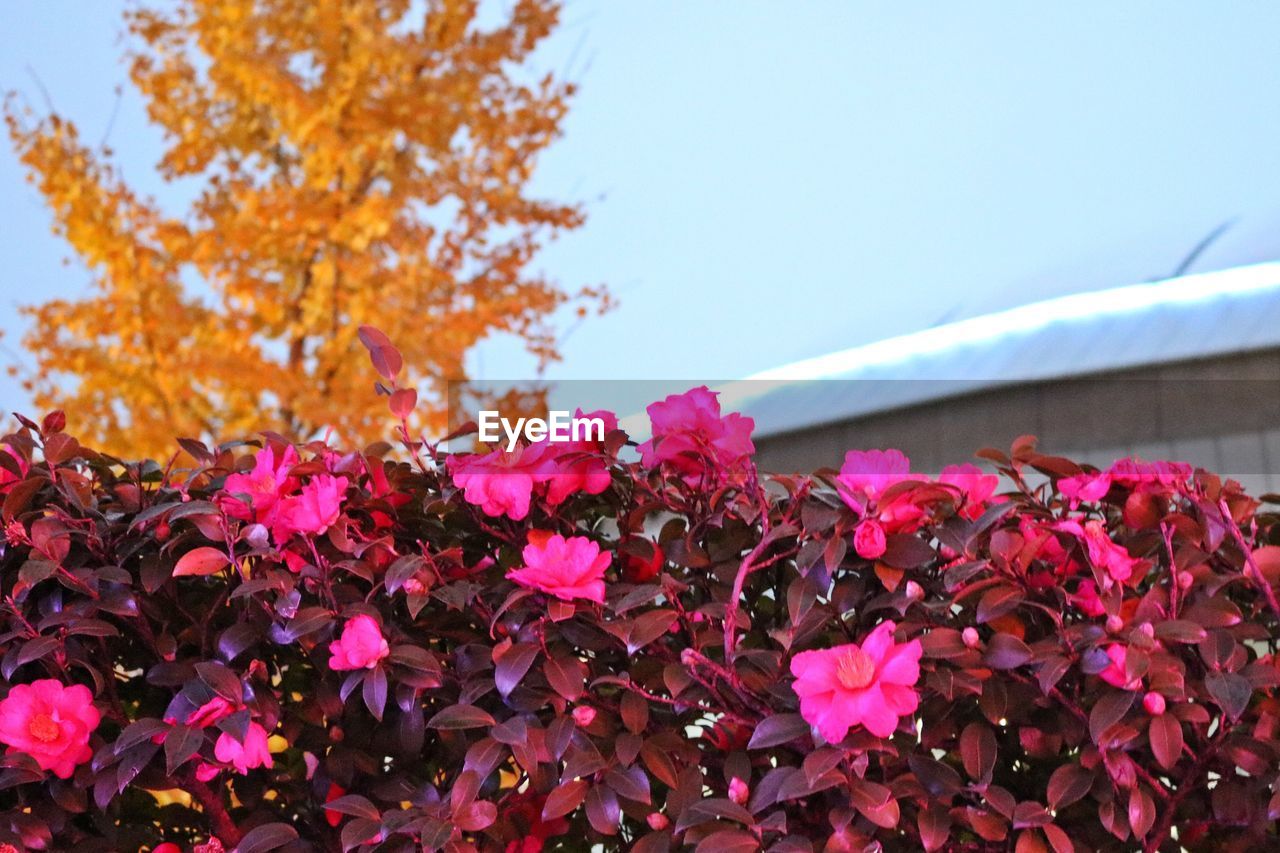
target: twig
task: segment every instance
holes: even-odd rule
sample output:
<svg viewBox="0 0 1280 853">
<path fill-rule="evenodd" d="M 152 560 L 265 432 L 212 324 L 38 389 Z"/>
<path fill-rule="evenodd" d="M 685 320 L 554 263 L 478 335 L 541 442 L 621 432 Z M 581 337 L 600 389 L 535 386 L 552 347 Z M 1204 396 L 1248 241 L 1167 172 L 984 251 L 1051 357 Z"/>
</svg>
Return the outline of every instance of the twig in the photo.
<svg viewBox="0 0 1280 853">
<path fill-rule="evenodd" d="M 1261 587 L 1264 597 L 1276 618 L 1280 620 L 1280 601 L 1278 601 L 1274 590 L 1254 559 L 1252 550 L 1245 540 L 1236 524 L 1232 518 L 1225 500 L 1220 499 L 1218 505 L 1224 523 L 1231 532 L 1235 541 L 1240 548 L 1244 556 L 1247 568 L 1252 572 L 1255 582 Z"/>
<path fill-rule="evenodd" d="M 199 803 L 208 817 L 211 829 L 224 846 L 231 847 L 238 845 L 242 837 L 240 830 L 230 816 L 220 796 L 205 783 L 198 780 L 193 772 L 188 775 L 187 789 Z"/>
</svg>

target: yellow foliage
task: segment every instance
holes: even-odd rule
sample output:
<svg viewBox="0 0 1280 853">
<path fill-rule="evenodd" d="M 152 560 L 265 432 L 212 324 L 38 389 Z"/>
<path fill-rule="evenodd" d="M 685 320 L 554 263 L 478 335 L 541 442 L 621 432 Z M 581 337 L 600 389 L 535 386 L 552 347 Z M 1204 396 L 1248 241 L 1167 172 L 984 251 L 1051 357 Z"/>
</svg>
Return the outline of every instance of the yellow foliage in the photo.
<svg viewBox="0 0 1280 853">
<path fill-rule="evenodd" d="M 270 428 L 303 438 L 330 427 L 354 441 L 384 437 L 386 404 L 372 395 L 370 372 L 356 342 L 358 324 L 381 328 L 401 349 L 412 381 L 440 400 L 444 381 L 464 378 L 463 357 L 474 344 L 495 331 L 515 333 L 543 362 L 557 357 L 550 316 L 570 296 L 527 268 L 543 242 L 583 222 L 579 207 L 529 197 L 527 186 L 537 155 L 558 137 L 573 86 L 529 71 L 529 55 L 557 24 L 559 0 L 519 0 L 495 27 L 480 27 L 475 0 L 400 0 L 184 0 L 127 13 L 131 74 L 167 144 L 158 168 L 165 181 L 195 182 L 198 190 L 188 210 L 170 214 L 133 191 L 110 166 L 110 153 L 85 146 L 72 123 L 57 115 L 34 117 L 10 97 L 5 114 L 18 153 L 53 212 L 56 228 L 94 273 L 96 287 L 86 298 L 27 307 L 33 327 L 24 341 L 39 365 L 26 381 L 41 408 L 66 408 L 74 430 L 119 455 L 168 454 L 175 436 L 233 439 Z M 607 293 L 585 288 L 577 296 L 605 308 Z"/>
</svg>

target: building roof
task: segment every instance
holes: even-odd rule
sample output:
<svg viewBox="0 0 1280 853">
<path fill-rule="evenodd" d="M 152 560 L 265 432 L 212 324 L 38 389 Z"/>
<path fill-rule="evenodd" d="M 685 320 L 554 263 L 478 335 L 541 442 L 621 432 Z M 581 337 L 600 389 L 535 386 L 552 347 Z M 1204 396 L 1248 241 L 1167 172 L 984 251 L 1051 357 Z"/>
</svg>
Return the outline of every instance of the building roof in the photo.
<svg viewBox="0 0 1280 853">
<path fill-rule="evenodd" d="M 1280 347 L 1280 262 L 1265 262 L 1145 283 L 1072 294 L 999 310 L 784 365 L 719 387 L 723 410 L 745 412 L 756 420 L 756 437 L 766 437 L 910 406 L 1006 384 L 1074 377 L 1131 368 Z"/>
</svg>

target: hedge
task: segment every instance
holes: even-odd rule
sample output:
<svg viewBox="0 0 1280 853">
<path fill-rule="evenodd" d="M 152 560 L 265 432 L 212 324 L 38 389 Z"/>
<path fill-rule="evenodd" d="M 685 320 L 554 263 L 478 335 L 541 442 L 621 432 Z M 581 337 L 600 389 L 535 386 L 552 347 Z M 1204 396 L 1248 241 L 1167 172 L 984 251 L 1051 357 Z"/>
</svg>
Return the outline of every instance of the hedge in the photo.
<svg viewBox="0 0 1280 853">
<path fill-rule="evenodd" d="M 539 850 L 1253 850 L 1278 848 L 1280 709 L 1276 658 L 1280 529 L 1275 516 L 1233 482 L 1178 464 L 1124 460 L 1103 471 L 1038 452 L 1032 439 L 926 477 L 898 451 L 850 451 L 839 470 L 767 476 L 752 463 L 751 419 L 721 414 L 715 395 L 701 387 L 650 406 L 654 437 L 636 447 L 610 417 L 606 439 L 453 455 L 422 440 L 353 450 L 271 436 L 212 447 L 190 439 L 168 464 L 125 462 L 78 445 L 58 412 L 4 437 L 0 738 L 0 851 Z M 393 409 L 404 415 L 413 405 L 392 385 Z"/>
</svg>

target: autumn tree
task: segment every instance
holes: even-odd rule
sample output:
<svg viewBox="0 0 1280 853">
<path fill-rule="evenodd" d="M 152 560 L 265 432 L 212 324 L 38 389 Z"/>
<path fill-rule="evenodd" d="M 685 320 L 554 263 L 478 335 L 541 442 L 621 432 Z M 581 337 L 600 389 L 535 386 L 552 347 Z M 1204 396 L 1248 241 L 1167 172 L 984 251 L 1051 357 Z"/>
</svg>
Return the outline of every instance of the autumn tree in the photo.
<svg viewBox="0 0 1280 853">
<path fill-rule="evenodd" d="M 6 118 L 18 154 L 53 212 L 55 227 L 95 276 L 91 295 L 24 308 L 32 323 L 25 342 L 37 365 L 24 378 L 39 407 L 66 407 L 81 433 L 122 455 L 165 452 L 176 435 L 238 437 L 268 427 L 303 437 L 329 426 L 355 440 L 382 436 L 385 408 L 370 392 L 365 359 L 354 356 L 358 324 L 373 324 L 396 339 L 414 381 L 439 393 L 445 380 L 463 377 L 465 353 L 484 337 L 501 331 L 519 336 L 542 363 L 557 357 L 552 314 L 573 298 L 580 313 L 605 306 L 605 292 L 588 288 L 572 296 L 529 267 L 544 242 L 584 221 L 581 207 L 531 197 L 529 184 L 537 156 L 559 136 L 573 85 L 532 71 L 531 55 L 557 24 L 559 0 L 520 0 L 493 24 L 468 0 L 340 0 L 185 0 L 126 13 L 130 75 L 166 140 L 160 175 L 198 188 L 188 210 L 169 211 L 132 189 L 111 165 L 111 151 L 86 145 L 72 122 L 56 113 L 37 115 L 16 95 L 7 100 Z"/>
</svg>

